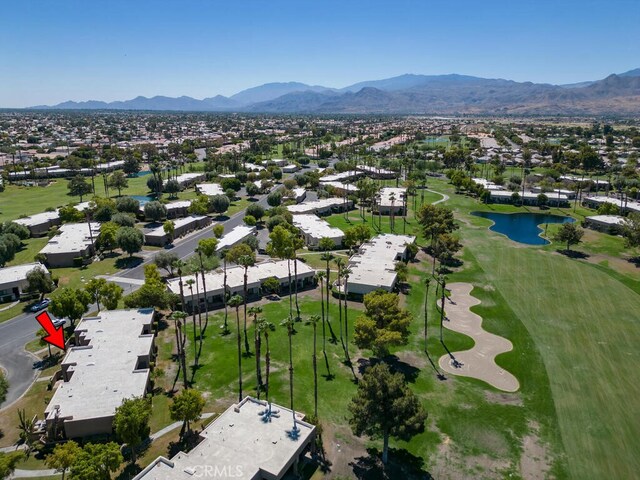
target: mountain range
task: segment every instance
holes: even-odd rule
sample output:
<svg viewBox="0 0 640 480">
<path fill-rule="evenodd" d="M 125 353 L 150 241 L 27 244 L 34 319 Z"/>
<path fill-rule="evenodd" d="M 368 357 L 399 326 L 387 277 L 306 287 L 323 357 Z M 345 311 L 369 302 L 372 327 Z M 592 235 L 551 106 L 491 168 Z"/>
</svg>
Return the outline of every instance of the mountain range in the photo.
<svg viewBox="0 0 640 480">
<path fill-rule="evenodd" d="M 640 68 L 619 74 L 613 74 L 601 80 L 564 85 L 557 85 L 484 78 L 457 74 L 439 75 L 424 75 L 406 74 L 386 79 L 360 82 L 340 89 L 294 82 L 269 83 L 244 90 L 229 97 L 219 95 L 201 100 L 186 96 L 176 97 L 157 96 L 149 98 L 140 96 L 130 100 L 109 102 L 91 100 L 83 102 L 68 101 L 52 106 L 39 105 L 29 109 L 88 110 L 204 111 L 209 112 L 295 113 L 326 114 L 336 113 L 357 114 L 420 114 L 535 115 L 611 115 L 640 116 Z"/>
</svg>

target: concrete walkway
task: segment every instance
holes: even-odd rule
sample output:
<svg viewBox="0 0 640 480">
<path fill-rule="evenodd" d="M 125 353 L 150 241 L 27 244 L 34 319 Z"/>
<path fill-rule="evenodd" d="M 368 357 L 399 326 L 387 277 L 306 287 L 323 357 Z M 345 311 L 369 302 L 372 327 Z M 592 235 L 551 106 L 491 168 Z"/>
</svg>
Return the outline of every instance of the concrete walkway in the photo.
<svg viewBox="0 0 640 480">
<path fill-rule="evenodd" d="M 434 202 L 433 205 L 437 205 L 438 204 L 446 201 L 449 200 L 450 197 L 449 196 L 445 194 L 434 190 L 426 189 L 424 189 L 428 192 L 440 195 L 443 197 L 441 199 Z"/>
<path fill-rule="evenodd" d="M 20 301 L 16 301 L 4 307 L 0 308 L 0 312 L 7 310 L 8 310 L 13 307 L 20 303 L 18 302 Z"/>
<path fill-rule="evenodd" d="M 469 309 L 481 302 L 470 294 L 473 288 L 472 284 L 464 283 L 453 283 L 446 286 L 451 290 L 450 302 L 445 303 L 445 313 L 448 320 L 443 323 L 449 329 L 467 335 L 475 341 L 475 345 L 469 350 L 442 356 L 439 361 L 440 367 L 447 373 L 479 379 L 501 390 L 508 392 L 516 392 L 519 388 L 519 383 L 515 376 L 498 366 L 495 362 L 495 357 L 499 354 L 513 350 L 513 346 L 510 341 L 502 337 L 489 333 L 482 328 L 482 318 Z"/>
<path fill-rule="evenodd" d="M 59 474 L 54 470 L 49 469 L 35 470 L 28 470 L 16 469 L 14 473 L 10 478 L 30 478 L 51 476 Z M 182 426 L 182 422 L 175 422 L 157 432 L 150 435 L 149 437 L 151 441 L 154 441 L 160 437 Z M 25 447 L 21 445 L 17 447 L 7 447 L 0 449 L 0 452 L 12 452 L 12 451 L 24 449 Z M 214 413 L 203 413 L 201 419 L 204 420 L 208 419 L 214 416 Z"/>
</svg>

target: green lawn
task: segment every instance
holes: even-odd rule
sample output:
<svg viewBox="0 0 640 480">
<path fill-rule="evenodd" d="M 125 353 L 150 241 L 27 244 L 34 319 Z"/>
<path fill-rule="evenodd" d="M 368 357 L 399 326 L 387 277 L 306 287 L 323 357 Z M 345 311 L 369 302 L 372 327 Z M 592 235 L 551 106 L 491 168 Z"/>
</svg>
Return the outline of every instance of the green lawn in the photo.
<svg viewBox="0 0 640 480">
<path fill-rule="evenodd" d="M 498 333 L 520 322 L 530 334 L 543 361 L 549 380 L 553 402 L 546 409 L 551 420 L 554 407 L 567 459 L 568 472 L 572 478 L 632 478 L 640 467 L 640 447 L 638 422 L 629 422 L 629 413 L 640 408 L 640 385 L 632 379 L 632 373 L 640 364 L 640 356 L 636 347 L 640 339 L 640 328 L 636 314 L 640 307 L 640 295 L 626 285 L 632 280 L 628 275 L 608 267 L 566 257 L 557 253 L 558 246 L 553 244 L 542 248 L 522 246 L 488 230 L 489 221 L 469 216 L 467 212 L 478 209 L 497 209 L 496 206 L 484 206 L 462 196 L 454 196 L 451 203 L 464 223 L 461 231 L 468 271 L 450 276 L 452 280 L 467 279 L 476 285 L 485 286 L 479 297 L 486 296 L 486 288 L 499 293 L 499 301 L 493 301 L 512 313 L 492 325 Z M 582 249 L 594 253 L 621 254 L 623 250 L 620 240 L 603 234 L 590 232 Z M 515 351 L 502 357 L 506 365 L 517 362 L 518 346 L 514 341 Z M 519 377 L 524 393 L 529 386 L 521 373 Z M 518 208 L 505 206 L 499 209 L 510 211 Z M 539 398 L 541 403 L 549 403 L 551 399 Z M 541 388 L 537 381 L 532 387 Z"/>
</svg>

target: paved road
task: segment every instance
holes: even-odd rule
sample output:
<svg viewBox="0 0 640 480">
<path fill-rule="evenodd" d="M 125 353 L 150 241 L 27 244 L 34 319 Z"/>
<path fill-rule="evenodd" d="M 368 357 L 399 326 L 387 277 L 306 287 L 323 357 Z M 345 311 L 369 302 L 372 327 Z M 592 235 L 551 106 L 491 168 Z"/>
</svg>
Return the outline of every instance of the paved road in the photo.
<svg viewBox="0 0 640 480">
<path fill-rule="evenodd" d="M 34 338 L 39 326 L 35 319 L 34 314 L 22 314 L 12 319 L 0 324 L 0 364 L 6 372 L 9 383 L 9 389 L 6 400 L 0 406 L 8 405 L 16 400 L 28 389 L 35 379 L 39 371 L 36 364 L 37 358 L 24 350 L 24 345 Z"/>
</svg>

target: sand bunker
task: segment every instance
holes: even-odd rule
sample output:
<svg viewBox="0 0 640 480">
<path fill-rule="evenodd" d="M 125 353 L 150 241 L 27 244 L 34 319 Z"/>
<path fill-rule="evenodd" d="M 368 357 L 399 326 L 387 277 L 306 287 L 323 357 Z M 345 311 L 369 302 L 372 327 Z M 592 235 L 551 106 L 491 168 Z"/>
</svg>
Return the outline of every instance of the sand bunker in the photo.
<svg viewBox="0 0 640 480">
<path fill-rule="evenodd" d="M 481 302 L 470 295 L 473 285 L 466 283 L 453 283 L 446 286 L 451 290 L 450 302 L 445 302 L 445 312 L 448 320 L 443 323 L 449 329 L 467 335 L 475 341 L 475 345 L 469 350 L 458 352 L 452 352 L 453 359 L 448 354 L 441 357 L 439 361 L 440 367 L 445 371 L 451 374 L 465 376 L 479 379 L 503 391 L 512 392 L 519 390 L 519 383 L 515 376 L 498 366 L 495 362 L 495 357 L 499 354 L 513 350 L 513 346 L 510 341 L 502 337 L 489 333 L 482 328 L 482 318 L 469 309 Z"/>
</svg>

